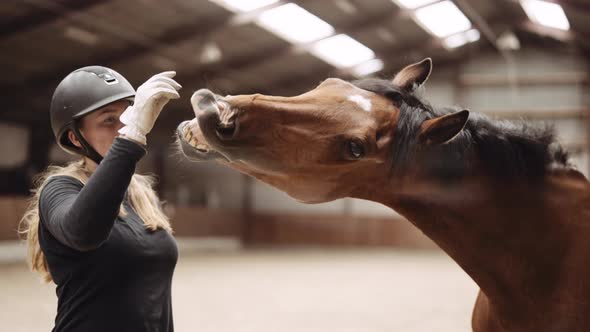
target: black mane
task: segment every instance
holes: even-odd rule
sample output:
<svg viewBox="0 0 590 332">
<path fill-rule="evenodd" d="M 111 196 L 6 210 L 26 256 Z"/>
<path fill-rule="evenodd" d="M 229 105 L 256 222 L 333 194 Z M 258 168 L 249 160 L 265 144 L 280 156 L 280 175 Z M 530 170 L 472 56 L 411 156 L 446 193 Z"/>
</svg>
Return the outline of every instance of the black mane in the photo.
<svg viewBox="0 0 590 332">
<path fill-rule="evenodd" d="M 490 175 L 513 178 L 519 177 L 532 178 L 542 177 L 550 167 L 569 167 L 568 154 L 556 141 L 554 128 L 550 126 L 536 127 L 521 121 L 494 120 L 481 113 L 470 112 L 469 118 L 462 132 L 449 143 L 429 148 L 427 166 L 434 174 L 447 177 L 460 176 L 472 171 L 470 161 L 478 160 L 486 173 Z M 388 81 L 377 79 L 366 79 L 352 82 L 357 87 L 385 96 L 394 102 L 401 111 L 394 139 L 392 155 L 392 170 L 397 173 L 410 166 L 420 149 L 417 139 L 419 128 L 423 121 L 458 111 L 454 108 L 434 108 L 415 94 L 403 91 Z"/>
</svg>

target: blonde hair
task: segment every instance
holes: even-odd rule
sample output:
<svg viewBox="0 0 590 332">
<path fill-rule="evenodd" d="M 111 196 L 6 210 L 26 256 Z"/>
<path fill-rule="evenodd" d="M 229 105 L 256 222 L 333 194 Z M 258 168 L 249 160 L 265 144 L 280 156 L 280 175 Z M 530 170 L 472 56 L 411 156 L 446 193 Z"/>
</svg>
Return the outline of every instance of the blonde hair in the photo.
<svg viewBox="0 0 590 332">
<path fill-rule="evenodd" d="M 32 191 L 33 195 L 30 199 L 25 213 L 19 224 L 19 233 L 25 237 L 28 247 L 27 262 L 32 270 L 40 273 L 43 281 L 48 282 L 52 281 L 45 256 L 40 247 L 38 235 L 38 228 L 40 220 L 39 211 L 39 202 L 40 194 L 48 179 L 54 176 L 70 176 L 80 181 L 85 185 L 92 173 L 87 167 L 84 159 L 72 162 L 63 167 L 59 166 L 51 166 L 36 179 L 34 187 Z M 161 211 L 159 200 L 152 187 L 156 180 L 151 176 L 134 174 L 128 188 L 128 195 L 130 205 L 137 214 L 144 222 L 147 229 L 153 231 L 160 229 L 172 232 L 168 217 Z M 124 217 L 127 213 L 122 203 L 118 214 Z"/>
</svg>

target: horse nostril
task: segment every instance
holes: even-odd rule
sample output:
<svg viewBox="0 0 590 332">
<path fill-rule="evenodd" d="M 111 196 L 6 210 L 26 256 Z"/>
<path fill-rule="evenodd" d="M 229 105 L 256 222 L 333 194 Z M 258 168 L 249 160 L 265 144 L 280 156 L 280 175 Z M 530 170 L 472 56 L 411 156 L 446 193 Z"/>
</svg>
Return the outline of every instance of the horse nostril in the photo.
<svg viewBox="0 0 590 332">
<path fill-rule="evenodd" d="M 219 138 L 224 140 L 228 140 L 233 138 L 237 130 L 236 122 L 234 121 L 233 121 L 229 123 L 221 123 L 217 125 L 216 129 L 216 133 Z"/>
</svg>

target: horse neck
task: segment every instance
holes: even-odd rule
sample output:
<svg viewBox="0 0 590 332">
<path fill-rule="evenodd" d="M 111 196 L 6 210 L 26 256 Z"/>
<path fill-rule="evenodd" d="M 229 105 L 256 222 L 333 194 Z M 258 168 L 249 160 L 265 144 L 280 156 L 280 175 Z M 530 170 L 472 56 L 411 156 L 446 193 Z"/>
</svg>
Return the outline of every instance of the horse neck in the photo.
<svg viewBox="0 0 590 332">
<path fill-rule="evenodd" d="M 449 254 L 475 281 L 489 298 L 500 305 L 504 300 L 514 304 L 514 297 L 522 293 L 523 286 L 535 293 L 550 289 L 559 277 L 558 272 L 571 246 L 574 235 L 582 231 L 587 233 L 586 239 L 590 236 L 584 214 L 588 215 L 589 211 L 581 211 L 580 206 L 590 206 L 588 183 L 583 177 L 554 173 L 537 182 L 514 182 L 503 184 L 497 179 L 484 178 L 463 180 L 449 184 L 422 182 L 418 181 L 407 186 L 397 184 L 386 187 L 370 199 L 383 203 L 404 216 Z"/>
</svg>

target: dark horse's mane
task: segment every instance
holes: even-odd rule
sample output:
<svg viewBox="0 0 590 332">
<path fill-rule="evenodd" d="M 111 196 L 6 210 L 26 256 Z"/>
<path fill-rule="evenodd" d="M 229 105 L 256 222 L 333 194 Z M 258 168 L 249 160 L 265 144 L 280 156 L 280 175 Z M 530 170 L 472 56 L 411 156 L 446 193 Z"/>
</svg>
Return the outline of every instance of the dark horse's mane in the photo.
<svg viewBox="0 0 590 332">
<path fill-rule="evenodd" d="M 568 154 L 556 141 L 554 128 L 546 125 L 541 127 L 532 126 L 523 121 L 494 120 L 481 113 L 470 112 L 469 118 L 462 132 L 449 143 L 430 148 L 427 165 L 434 174 L 447 177 L 453 177 L 468 173 L 471 169 L 469 161 L 478 160 L 486 173 L 495 176 L 511 178 L 527 178 L 531 179 L 543 177 L 548 169 L 555 167 L 569 167 Z M 458 109 L 448 107 L 434 108 L 415 93 L 408 93 L 393 85 L 390 81 L 378 79 L 366 79 L 352 82 L 355 86 L 387 97 L 401 110 L 393 145 L 392 170 L 397 171 L 410 167 L 420 148 L 418 141 L 418 132 L 423 121 L 458 111 Z"/>
</svg>

